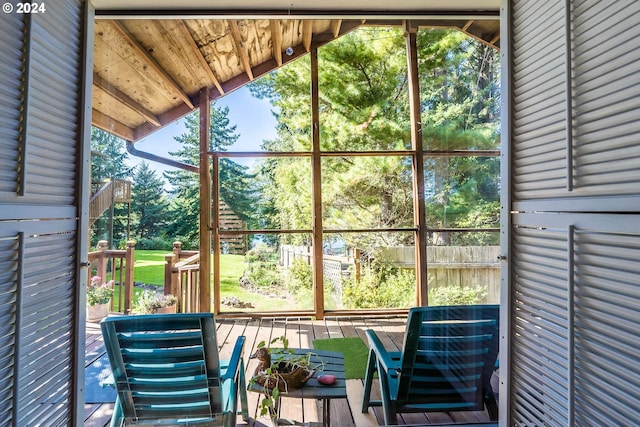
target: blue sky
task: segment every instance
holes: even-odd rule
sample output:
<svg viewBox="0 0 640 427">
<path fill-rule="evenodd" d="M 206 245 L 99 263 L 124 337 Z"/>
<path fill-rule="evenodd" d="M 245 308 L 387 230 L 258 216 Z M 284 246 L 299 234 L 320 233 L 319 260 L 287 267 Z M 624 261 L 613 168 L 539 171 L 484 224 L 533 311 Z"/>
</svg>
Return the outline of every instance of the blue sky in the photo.
<svg viewBox="0 0 640 427">
<path fill-rule="evenodd" d="M 263 140 L 275 138 L 276 134 L 276 121 L 271 111 L 272 107 L 268 101 L 255 98 L 245 86 L 216 101 L 215 106 L 228 106 L 230 125 L 237 125 L 236 133 L 240 135 L 238 141 L 228 151 L 260 151 L 259 147 Z M 174 137 L 184 133 L 185 129 L 180 119 L 176 122 L 135 143 L 136 149 L 169 158 L 168 152 L 177 150 L 179 146 Z M 151 165 L 152 169 L 157 171 L 157 176 L 161 177 L 164 170 L 175 170 L 160 163 L 144 160 Z M 129 155 L 129 162 L 131 166 L 139 164 L 143 159 Z M 242 159 L 236 159 L 240 164 Z"/>
</svg>

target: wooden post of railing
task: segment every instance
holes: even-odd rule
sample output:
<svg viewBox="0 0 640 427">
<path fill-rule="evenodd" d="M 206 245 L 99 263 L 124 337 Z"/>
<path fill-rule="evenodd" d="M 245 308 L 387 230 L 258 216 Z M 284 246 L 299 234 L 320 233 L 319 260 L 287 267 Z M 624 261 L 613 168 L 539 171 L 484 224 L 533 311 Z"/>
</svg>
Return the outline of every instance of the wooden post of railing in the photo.
<svg viewBox="0 0 640 427">
<path fill-rule="evenodd" d="M 173 254 L 165 256 L 166 265 L 165 266 L 165 276 L 164 291 L 165 295 L 170 294 L 174 295 L 180 298 L 178 294 L 178 277 L 179 273 L 176 271 L 174 271 L 174 267 L 180 260 L 181 246 L 181 242 L 177 241 L 173 243 Z"/>
<path fill-rule="evenodd" d="M 123 311 L 126 315 L 131 313 L 134 290 L 134 251 L 135 241 L 127 241 L 126 245 L 125 266 L 126 266 L 125 273 L 125 284 L 124 288 L 125 292 L 124 305 L 124 309 Z"/>
<path fill-rule="evenodd" d="M 108 258 L 105 254 L 108 248 L 108 241 L 104 240 L 100 240 L 97 245 L 97 251 L 101 252 L 101 254 L 97 260 L 96 275 L 100 277 L 103 283 L 106 282 L 107 272 L 107 266 Z"/>
</svg>

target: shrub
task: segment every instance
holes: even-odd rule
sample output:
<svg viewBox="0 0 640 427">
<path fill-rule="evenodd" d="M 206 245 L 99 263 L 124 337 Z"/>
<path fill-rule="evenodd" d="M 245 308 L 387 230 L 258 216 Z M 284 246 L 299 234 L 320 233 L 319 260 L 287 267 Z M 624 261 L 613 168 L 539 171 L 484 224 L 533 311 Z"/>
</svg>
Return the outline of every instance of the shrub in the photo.
<svg viewBox="0 0 640 427">
<path fill-rule="evenodd" d="M 312 290 L 313 286 L 313 273 L 312 266 L 303 260 L 298 258 L 296 258 L 288 271 L 290 279 L 288 284 L 290 292 L 297 295 L 298 293 Z"/>
<path fill-rule="evenodd" d="M 140 238 L 138 241 L 137 239 L 135 248 L 138 250 L 162 250 L 171 251 L 173 248 L 173 244 L 174 240 L 161 237 L 154 237 L 152 238 Z"/>
<path fill-rule="evenodd" d="M 255 247 L 248 251 L 245 257 L 247 263 L 251 263 L 256 261 L 267 262 L 272 262 L 275 264 L 278 260 L 275 248 L 269 246 L 262 242 L 258 242 Z"/>
<path fill-rule="evenodd" d="M 442 286 L 429 289 L 429 305 L 470 305 L 479 303 L 487 296 L 487 287 L 473 287 L 451 286 Z"/>
<path fill-rule="evenodd" d="M 275 263 L 254 261 L 247 264 L 247 267 L 244 273 L 242 280 L 249 287 L 258 288 L 262 290 L 275 290 L 281 286 L 281 280 L 279 272 Z"/>
<path fill-rule="evenodd" d="M 387 262 L 373 265 L 362 273 L 359 283 L 353 277 L 343 282 L 343 303 L 350 308 L 392 308 L 409 307 L 415 300 L 415 292 L 416 280 L 414 271 L 397 267 Z"/>
</svg>

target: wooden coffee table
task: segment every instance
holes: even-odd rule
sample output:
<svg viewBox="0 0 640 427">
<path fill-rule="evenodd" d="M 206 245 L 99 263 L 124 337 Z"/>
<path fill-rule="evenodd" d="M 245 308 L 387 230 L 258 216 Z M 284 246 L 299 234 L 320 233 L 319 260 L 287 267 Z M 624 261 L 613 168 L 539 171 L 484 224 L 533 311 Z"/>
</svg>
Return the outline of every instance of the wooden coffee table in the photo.
<svg viewBox="0 0 640 427">
<path fill-rule="evenodd" d="M 302 387 L 298 389 L 293 389 L 281 394 L 276 402 L 275 415 L 272 420 L 274 424 L 283 425 L 301 425 L 300 423 L 287 420 L 283 420 L 279 418 L 280 399 L 285 398 L 318 399 L 323 401 L 322 426 L 326 427 L 330 426 L 330 403 L 331 399 L 347 398 L 343 353 L 310 349 L 291 349 L 294 355 L 305 355 L 310 352 L 312 353 L 311 360 L 312 365 L 316 365 L 323 364 L 322 370 L 317 370 L 314 376 Z M 329 374 L 336 376 L 336 382 L 331 385 L 324 385 L 318 382 L 317 376 Z M 263 387 L 257 384 L 250 383 L 247 390 L 260 393 L 264 391 Z M 303 425 L 313 425 L 313 423 L 306 423 Z"/>
</svg>

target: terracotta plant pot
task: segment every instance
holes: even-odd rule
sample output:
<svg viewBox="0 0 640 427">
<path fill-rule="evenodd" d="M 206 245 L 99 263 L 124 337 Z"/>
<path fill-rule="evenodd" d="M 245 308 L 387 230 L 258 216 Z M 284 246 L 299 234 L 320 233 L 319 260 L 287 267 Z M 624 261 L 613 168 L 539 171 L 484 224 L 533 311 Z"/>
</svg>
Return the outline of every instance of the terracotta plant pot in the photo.
<svg viewBox="0 0 640 427">
<path fill-rule="evenodd" d="M 88 322 L 96 323 L 108 316 L 110 303 L 91 305 L 87 305 L 86 316 Z"/>
<path fill-rule="evenodd" d="M 165 307 L 163 307 L 155 309 L 154 313 L 157 314 L 175 314 L 176 312 L 177 305 L 175 304 L 173 304 L 173 305 Z"/>
</svg>

